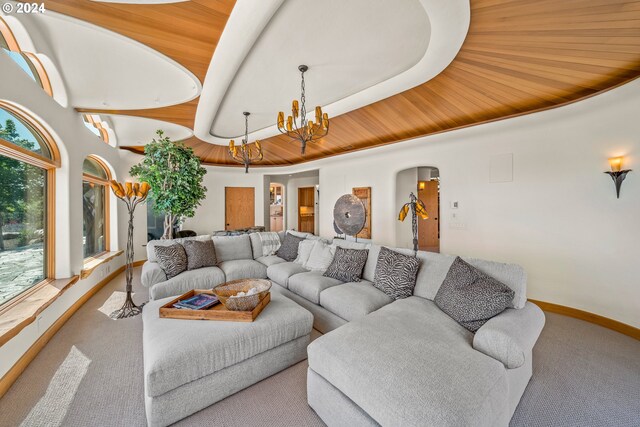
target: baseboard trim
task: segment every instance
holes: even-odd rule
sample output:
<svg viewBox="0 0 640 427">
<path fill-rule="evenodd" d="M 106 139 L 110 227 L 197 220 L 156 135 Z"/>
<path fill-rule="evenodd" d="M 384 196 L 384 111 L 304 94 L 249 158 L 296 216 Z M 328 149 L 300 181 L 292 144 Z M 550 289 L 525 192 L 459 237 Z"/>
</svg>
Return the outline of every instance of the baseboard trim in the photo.
<svg viewBox="0 0 640 427">
<path fill-rule="evenodd" d="M 0 380 L 0 399 L 5 394 L 38 354 L 58 331 L 78 309 L 114 278 L 125 270 L 125 266 L 121 266 L 115 270 L 108 276 L 98 283 L 80 298 L 70 307 L 66 310 L 64 314 L 55 321 L 32 345 Z M 141 260 L 133 263 L 134 267 L 142 265 L 147 260 Z"/>
<path fill-rule="evenodd" d="M 602 316 L 578 309 L 557 304 L 530 299 L 529 301 L 539 306 L 543 311 L 547 311 L 571 317 L 589 322 L 615 331 L 631 337 L 640 340 L 640 329 L 634 327 L 630 325 Z"/>
</svg>

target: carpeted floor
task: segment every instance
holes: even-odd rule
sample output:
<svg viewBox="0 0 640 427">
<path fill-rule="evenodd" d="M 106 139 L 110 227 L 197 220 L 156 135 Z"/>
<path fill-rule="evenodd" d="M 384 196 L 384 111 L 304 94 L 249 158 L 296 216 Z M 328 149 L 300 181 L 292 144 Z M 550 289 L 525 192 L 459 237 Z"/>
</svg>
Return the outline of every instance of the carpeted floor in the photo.
<svg viewBox="0 0 640 427">
<path fill-rule="evenodd" d="M 142 328 L 141 317 L 116 322 L 105 315 L 123 288 L 124 276 L 122 273 L 81 308 L 40 353 L 0 402 L 0 426 L 145 426 L 146 422 L 144 411 L 141 342 Z M 511 422 L 511 426 L 640 426 L 640 341 L 588 323 L 547 312 L 547 323 L 534 350 L 534 375 Z M 323 426 L 322 422 L 306 404 L 306 362 L 302 362 L 179 422 L 178 426 Z M 146 289 L 135 283 L 136 301 L 146 301 Z"/>
</svg>

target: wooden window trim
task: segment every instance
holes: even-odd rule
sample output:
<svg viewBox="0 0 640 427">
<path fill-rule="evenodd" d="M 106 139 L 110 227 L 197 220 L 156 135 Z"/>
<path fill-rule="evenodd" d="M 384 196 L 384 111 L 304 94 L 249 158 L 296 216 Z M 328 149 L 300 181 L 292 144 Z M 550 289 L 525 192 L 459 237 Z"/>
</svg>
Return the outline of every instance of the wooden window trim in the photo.
<svg viewBox="0 0 640 427">
<path fill-rule="evenodd" d="M 4 313 L 21 302 L 28 298 L 40 289 L 56 281 L 55 276 L 55 214 L 56 210 L 55 197 L 55 184 L 56 168 L 60 167 L 60 154 L 56 144 L 48 131 L 32 115 L 8 102 L 0 101 L 0 107 L 10 112 L 23 120 L 37 132 L 47 146 L 51 155 L 51 159 L 45 157 L 0 138 L 0 155 L 15 159 L 40 168 L 46 170 L 46 211 L 45 261 L 45 279 L 0 306 L 0 316 Z M 3 21 L 0 18 L 0 31 Z M 1 343 L 2 335 L 0 336 Z"/>
<path fill-rule="evenodd" d="M 3 37 L 9 48 L 9 50 L 16 52 L 21 52 L 19 45 L 12 31 L 9 26 L 4 19 L 0 16 L 0 35 Z"/>
<path fill-rule="evenodd" d="M 97 254 L 84 258 L 83 263 L 83 268 L 81 272 L 82 278 L 88 277 L 96 266 L 92 267 L 94 260 L 109 254 L 118 254 L 123 251 L 111 252 L 110 237 L 111 228 L 110 225 L 111 221 L 110 212 L 110 182 L 112 178 L 110 169 L 106 163 L 96 156 L 91 155 L 86 157 L 92 160 L 99 164 L 108 177 L 105 179 L 83 172 L 83 182 L 87 182 L 106 187 L 105 188 L 104 195 L 105 225 L 104 229 L 105 239 L 105 250 Z M 118 255 L 113 255 L 110 259 Z M 86 269 L 89 273 L 84 273 Z"/>
<path fill-rule="evenodd" d="M 102 124 L 102 122 L 96 121 L 91 114 L 83 114 L 83 119 L 94 127 L 100 132 L 100 137 L 105 143 L 109 144 L 109 135 L 106 129 Z"/>
</svg>

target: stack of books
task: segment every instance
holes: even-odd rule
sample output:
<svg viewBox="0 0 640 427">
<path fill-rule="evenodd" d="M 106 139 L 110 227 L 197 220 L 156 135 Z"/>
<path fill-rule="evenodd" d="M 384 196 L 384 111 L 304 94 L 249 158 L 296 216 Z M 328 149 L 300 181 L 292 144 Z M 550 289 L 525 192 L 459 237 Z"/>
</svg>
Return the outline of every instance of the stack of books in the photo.
<svg viewBox="0 0 640 427">
<path fill-rule="evenodd" d="M 201 310 L 210 308 L 220 302 L 217 297 L 213 295 L 203 294 L 199 294 L 184 300 L 179 301 L 172 306 L 180 309 Z"/>
</svg>

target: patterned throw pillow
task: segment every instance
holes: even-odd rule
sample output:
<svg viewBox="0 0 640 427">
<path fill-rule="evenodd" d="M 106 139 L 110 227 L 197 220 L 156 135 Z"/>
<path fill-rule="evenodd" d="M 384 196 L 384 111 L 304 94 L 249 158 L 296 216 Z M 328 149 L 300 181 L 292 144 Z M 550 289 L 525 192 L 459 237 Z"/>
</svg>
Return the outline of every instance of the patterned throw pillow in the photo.
<svg viewBox="0 0 640 427">
<path fill-rule="evenodd" d="M 212 240 L 201 241 L 193 240 L 187 240 L 182 243 L 187 256 L 187 270 L 192 270 L 204 267 L 209 267 L 214 266 L 217 264 L 215 248 Z"/>
<path fill-rule="evenodd" d="M 475 332 L 491 318 L 497 315 L 512 305 L 514 291 L 504 284 L 480 271 L 460 258 L 456 257 L 434 299 L 435 304 L 443 311 L 471 332 Z"/>
<path fill-rule="evenodd" d="M 391 250 L 385 247 L 381 247 L 376 266 L 374 281 L 374 286 L 382 291 L 390 297 L 397 300 L 411 296 L 415 286 L 417 274 L 420 264 L 420 260 L 412 256 L 405 255 Z"/>
<path fill-rule="evenodd" d="M 336 251 L 332 262 L 323 275 L 329 277 L 345 282 L 360 282 L 364 267 L 368 257 L 368 250 L 347 249 L 340 247 L 336 247 Z"/>
<path fill-rule="evenodd" d="M 282 243 L 280 247 L 276 253 L 277 256 L 285 260 L 290 262 L 294 261 L 297 257 L 298 253 L 298 246 L 301 241 L 306 240 L 303 238 L 294 236 L 288 232 L 284 238 Z"/>
<path fill-rule="evenodd" d="M 164 271 L 168 279 L 176 276 L 187 269 L 187 256 L 184 248 L 181 244 L 177 243 L 169 246 L 156 246 L 155 251 L 156 257 L 161 267 Z"/>
</svg>

